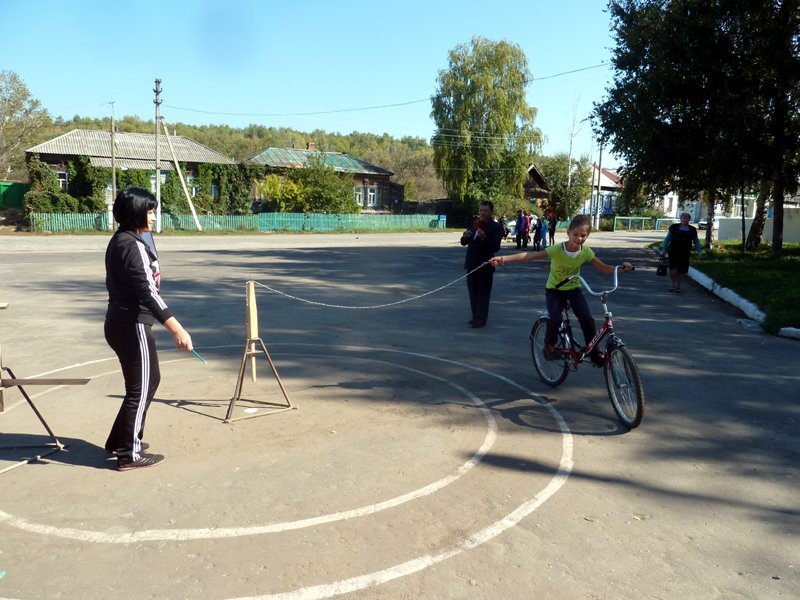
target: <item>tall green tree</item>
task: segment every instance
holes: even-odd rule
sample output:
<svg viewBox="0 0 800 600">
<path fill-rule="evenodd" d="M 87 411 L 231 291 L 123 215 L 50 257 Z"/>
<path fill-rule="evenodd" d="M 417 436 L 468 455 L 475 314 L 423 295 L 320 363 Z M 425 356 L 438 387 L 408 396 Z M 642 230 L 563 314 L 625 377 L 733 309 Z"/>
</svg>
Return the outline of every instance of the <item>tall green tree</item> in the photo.
<svg viewBox="0 0 800 600">
<path fill-rule="evenodd" d="M 657 192 L 678 191 L 684 199 L 704 195 L 709 205 L 709 218 L 713 220 L 714 206 L 728 189 L 754 188 L 765 176 L 773 181 L 774 227 L 782 240 L 782 200 L 790 182 L 796 181 L 797 158 L 800 148 L 798 129 L 798 52 L 800 0 L 616 0 L 608 3 L 616 46 L 613 61 L 615 69 L 614 82 L 605 101 L 595 107 L 595 127 L 625 161 L 624 178 L 637 181 Z M 707 229 L 706 245 L 713 243 L 713 227 Z M 779 255 L 780 241 L 772 248 Z"/>
<path fill-rule="evenodd" d="M 437 127 L 432 139 L 434 166 L 450 198 L 469 203 L 497 195 L 522 197 L 522 187 L 533 152 L 541 146 L 541 132 L 533 126 L 537 110 L 526 102 L 525 88 L 531 78 L 525 54 L 517 45 L 504 41 L 497 42 L 474 36 L 471 41 L 450 51 L 448 68 L 439 72 L 437 89 L 432 99 L 432 117 Z"/>
<path fill-rule="evenodd" d="M 50 122 L 49 114 L 41 106 L 39 101 L 33 98 L 24 82 L 16 73 L 3 69 L 0 73 L 0 179 L 18 179 L 24 177 L 24 151 L 28 143 L 35 139 L 36 133 Z"/>
<path fill-rule="evenodd" d="M 551 208 L 563 219 L 568 219 L 579 211 L 585 199 L 591 195 L 591 186 L 592 168 L 587 156 L 583 156 L 580 160 L 570 159 L 567 153 L 560 153 L 552 156 L 542 156 L 536 159 L 536 165 L 544 177 L 548 187 L 551 192 L 550 201 Z"/>
</svg>

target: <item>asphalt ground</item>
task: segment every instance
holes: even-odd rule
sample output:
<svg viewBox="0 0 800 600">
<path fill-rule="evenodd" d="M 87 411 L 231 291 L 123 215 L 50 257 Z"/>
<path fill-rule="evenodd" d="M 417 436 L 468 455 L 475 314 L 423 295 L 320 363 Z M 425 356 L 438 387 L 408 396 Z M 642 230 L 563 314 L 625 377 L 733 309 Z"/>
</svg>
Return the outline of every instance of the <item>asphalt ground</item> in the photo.
<svg viewBox="0 0 800 600">
<path fill-rule="evenodd" d="M 683 295 L 669 294 L 667 278 L 655 277 L 656 257 L 645 245 L 661 236 L 647 233 L 594 233 L 588 242 L 609 264 L 629 260 L 637 265 L 610 300 L 616 331 L 626 342 L 641 369 L 648 406 L 642 426 L 629 432 L 615 420 L 600 370 L 585 364 L 556 390 L 540 383 L 531 364 L 527 334 L 542 304 L 547 265 L 542 262 L 498 268 L 488 327 L 472 330 L 464 281 L 463 260 L 457 233 L 159 237 L 164 296 L 209 364 L 171 348 L 171 338 L 157 326 L 163 382 L 148 415 L 146 440 L 168 459 L 156 468 L 120 473 L 101 449 L 124 389 L 117 361 L 102 338 L 105 299 L 103 253 L 107 238 L 94 236 L 0 236 L 0 303 L 0 339 L 4 364 L 21 377 L 92 377 L 89 385 L 27 390 L 66 449 L 0 475 L 0 598 L 111 598 L 452 599 L 800 598 L 798 475 L 798 341 L 774 337 L 741 325 L 741 313 L 688 280 Z M 312 304 L 257 287 L 260 331 L 296 410 L 224 424 L 245 344 L 245 283 L 248 278 Z M 46 433 L 17 390 L 7 390 L 0 420 L 0 445 L 47 442 Z M 265 360 L 258 359 L 256 383 L 245 379 L 245 397 L 277 402 L 283 399 Z M 0 449 L 0 471 L 37 451 Z M 603 287 L 610 279 L 588 266 L 583 270 L 593 286 Z M 236 417 L 263 412 L 263 406 L 241 402 Z"/>
</svg>

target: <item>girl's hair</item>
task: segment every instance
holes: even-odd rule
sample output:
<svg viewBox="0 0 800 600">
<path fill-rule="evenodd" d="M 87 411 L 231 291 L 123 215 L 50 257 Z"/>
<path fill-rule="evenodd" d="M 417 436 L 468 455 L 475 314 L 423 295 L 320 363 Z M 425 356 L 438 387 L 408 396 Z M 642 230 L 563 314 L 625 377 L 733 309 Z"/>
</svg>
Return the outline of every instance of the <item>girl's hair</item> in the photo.
<svg viewBox="0 0 800 600">
<path fill-rule="evenodd" d="M 680 218 L 687 217 L 691 219 L 691 214 L 687 212 L 683 212 L 682 214 L 681 212 Z"/>
<path fill-rule="evenodd" d="M 587 226 L 591 231 L 591 220 L 589 216 L 584 214 L 580 214 L 573 217 L 567 229 L 570 231 L 577 227 Z"/>
<path fill-rule="evenodd" d="M 155 209 L 157 205 L 155 197 L 149 192 L 143 189 L 134 187 L 129 187 L 119 191 L 116 196 L 113 206 L 113 217 L 119 224 L 120 229 L 138 229 L 147 227 L 147 215 L 148 211 Z"/>
</svg>

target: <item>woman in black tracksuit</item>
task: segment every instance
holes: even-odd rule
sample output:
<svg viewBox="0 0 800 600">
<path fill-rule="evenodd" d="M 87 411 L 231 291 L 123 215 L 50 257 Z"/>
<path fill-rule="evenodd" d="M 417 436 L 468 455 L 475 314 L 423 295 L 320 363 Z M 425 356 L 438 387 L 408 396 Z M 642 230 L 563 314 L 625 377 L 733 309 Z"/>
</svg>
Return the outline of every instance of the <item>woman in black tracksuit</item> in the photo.
<svg viewBox="0 0 800 600">
<path fill-rule="evenodd" d="M 174 336 L 176 348 L 189 351 L 193 349 L 191 338 L 173 315 L 160 295 L 160 278 L 158 258 L 155 252 L 141 237 L 142 233 L 150 231 L 155 217 L 156 199 L 152 194 L 142 189 L 130 187 L 119 191 L 113 204 L 113 215 L 119 226 L 109 243 L 105 254 L 106 284 L 110 297 L 104 328 L 106 340 L 119 358 L 125 383 L 125 396 L 105 445 L 106 450 L 117 455 L 117 468 L 121 471 L 156 465 L 164 460 L 164 455 L 144 452 L 150 446 L 142 440 L 146 414 L 160 381 L 160 373 L 152 326 L 157 319 Z"/>
</svg>

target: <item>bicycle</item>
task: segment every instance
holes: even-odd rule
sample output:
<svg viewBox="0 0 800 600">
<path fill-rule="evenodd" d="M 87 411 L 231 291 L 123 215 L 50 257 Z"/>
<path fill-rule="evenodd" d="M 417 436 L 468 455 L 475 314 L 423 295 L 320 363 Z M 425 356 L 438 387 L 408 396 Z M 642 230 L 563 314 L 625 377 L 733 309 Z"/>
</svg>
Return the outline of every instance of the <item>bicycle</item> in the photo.
<svg viewBox="0 0 800 600">
<path fill-rule="evenodd" d="M 599 348 L 602 341 L 607 337 L 606 350 L 602 366 L 604 372 L 608 394 L 613 408 L 619 420 L 630 429 L 638 427 L 642 420 L 645 408 L 645 398 L 639 370 L 629 350 L 613 329 L 612 314 L 607 307 L 608 295 L 617 290 L 619 265 L 614 268 L 614 287 L 610 290 L 595 293 L 579 273 L 567 278 L 557 284 L 556 289 L 578 278 L 588 293 L 600 298 L 604 313 L 604 323 L 592 340 L 584 348 L 573 338 L 569 315 L 570 311 L 569 301 L 562 306 L 563 318 L 555 345 L 562 358 L 549 361 L 544 354 L 544 343 L 548 316 L 542 315 L 533 324 L 530 334 L 531 351 L 534 365 L 539 376 L 545 384 L 555 387 L 563 383 L 570 371 L 577 371 L 580 364 L 589 357 L 590 352 Z"/>
</svg>

